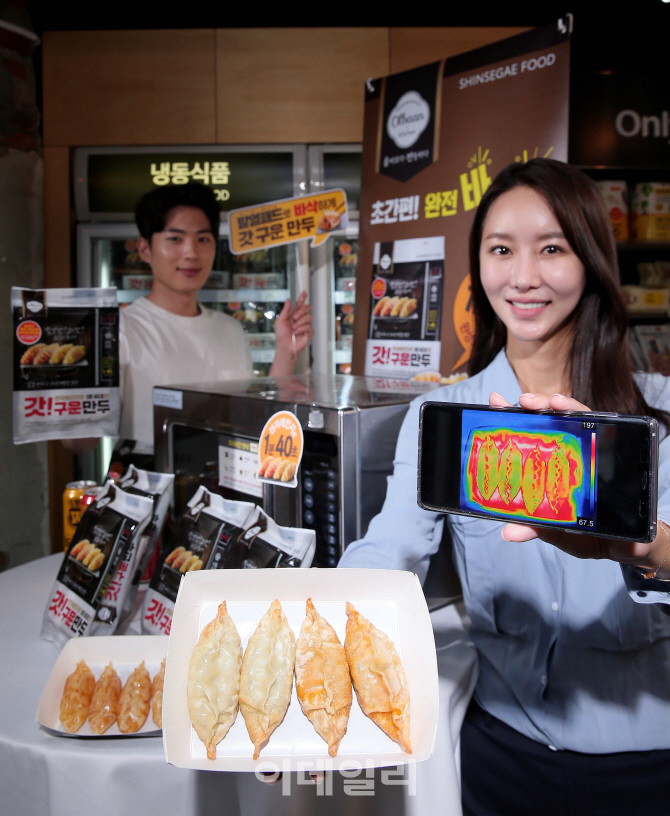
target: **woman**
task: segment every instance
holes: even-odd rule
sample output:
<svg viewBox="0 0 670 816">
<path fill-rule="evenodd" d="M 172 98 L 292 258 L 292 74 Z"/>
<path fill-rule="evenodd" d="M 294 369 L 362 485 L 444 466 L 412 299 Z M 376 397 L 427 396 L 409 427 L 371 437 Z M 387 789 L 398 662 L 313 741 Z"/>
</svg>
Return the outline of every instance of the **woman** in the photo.
<svg viewBox="0 0 670 816">
<path fill-rule="evenodd" d="M 463 802 L 465 814 L 631 814 L 670 802 L 670 618 L 664 612 L 669 597 L 670 561 L 670 439 L 662 442 L 659 475 L 659 534 L 652 544 L 634 544 L 453 515 L 448 521 L 480 668 L 475 695 L 461 734 Z M 471 273 L 476 332 L 470 363 L 470 379 L 432 393 L 424 399 L 558 410 L 606 410 L 654 416 L 667 427 L 670 387 L 665 377 L 631 374 L 626 342 L 626 315 L 620 295 L 615 246 L 597 187 L 583 173 L 557 161 L 538 159 L 502 170 L 481 201 L 471 233 Z M 340 565 L 410 569 L 424 576 L 430 556 L 439 547 L 444 517 L 418 509 L 415 502 L 419 400 L 410 408 L 398 441 L 394 471 L 382 512 L 372 522 L 364 540 L 350 545 Z M 640 578 L 631 565 L 655 577 Z"/>
</svg>

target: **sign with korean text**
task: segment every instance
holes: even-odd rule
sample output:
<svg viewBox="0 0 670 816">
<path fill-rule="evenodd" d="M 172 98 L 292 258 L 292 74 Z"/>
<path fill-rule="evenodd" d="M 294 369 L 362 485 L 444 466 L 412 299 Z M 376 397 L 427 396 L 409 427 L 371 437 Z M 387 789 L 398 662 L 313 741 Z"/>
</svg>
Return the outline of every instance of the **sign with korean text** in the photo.
<svg viewBox="0 0 670 816">
<path fill-rule="evenodd" d="M 569 56 L 570 36 L 568 18 L 480 49 L 366 83 L 361 183 L 360 226 L 353 347 L 353 374 L 436 381 L 462 371 L 468 362 L 474 329 L 470 292 L 468 236 L 477 205 L 499 171 L 509 164 L 540 156 L 568 160 Z"/>
<path fill-rule="evenodd" d="M 178 187 L 195 181 L 211 189 L 222 211 L 259 204 L 293 195 L 295 190 L 295 159 L 293 149 L 248 149 L 212 146 L 184 148 L 119 147 L 113 150 L 109 148 L 79 148 L 76 154 L 75 196 L 79 220 L 113 218 L 117 220 L 132 219 L 135 207 L 141 196 L 153 189 L 173 185 Z"/>
<path fill-rule="evenodd" d="M 297 473 L 303 453 L 304 443 L 302 428 L 296 416 L 288 410 L 275 413 L 266 423 L 260 437 L 258 448 L 258 469 L 256 477 L 259 481 L 293 488 L 297 487 Z"/>
<path fill-rule="evenodd" d="M 330 234 L 344 231 L 348 224 L 347 197 L 343 189 L 336 189 L 313 195 L 270 202 L 260 206 L 236 209 L 228 213 L 229 232 L 229 245 L 232 253 L 240 254 L 270 247 L 311 239 L 311 246 L 317 246 L 327 240 Z"/>
</svg>

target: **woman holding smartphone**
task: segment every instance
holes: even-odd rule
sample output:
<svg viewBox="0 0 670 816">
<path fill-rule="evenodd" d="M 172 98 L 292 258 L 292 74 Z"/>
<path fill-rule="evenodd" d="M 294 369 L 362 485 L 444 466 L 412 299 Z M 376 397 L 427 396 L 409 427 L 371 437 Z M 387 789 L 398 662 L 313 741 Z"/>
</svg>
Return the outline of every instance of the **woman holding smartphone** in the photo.
<svg viewBox="0 0 670 816">
<path fill-rule="evenodd" d="M 670 637 L 670 493 L 669 380 L 659 375 L 632 374 L 628 351 L 626 311 L 621 297 L 615 246 L 607 214 L 596 185 L 582 172 L 554 160 L 537 159 L 503 169 L 482 199 L 471 232 L 470 259 L 476 332 L 469 364 L 470 379 L 434 392 L 412 403 L 399 437 L 394 470 L 382 512 L 372 521 L 364 539 L 349 546 L 340 566 L 409 569 L 424 577 L 430 556 L 439 548 L 445 517 L 416 506 L 418 412 L 422 400 L 486 404 L 496 408 L 517 404 L 528 410 L 594 410 L 654 416 L 661 428 L 657 538 L 650 544 L 633 543 L 462 516 L 446 516 L 480 665 L 477 686 L 461 732 L 463 809 L 466 815 L 631 814 L 667 807 L 670 797 Z"/>
</svg>

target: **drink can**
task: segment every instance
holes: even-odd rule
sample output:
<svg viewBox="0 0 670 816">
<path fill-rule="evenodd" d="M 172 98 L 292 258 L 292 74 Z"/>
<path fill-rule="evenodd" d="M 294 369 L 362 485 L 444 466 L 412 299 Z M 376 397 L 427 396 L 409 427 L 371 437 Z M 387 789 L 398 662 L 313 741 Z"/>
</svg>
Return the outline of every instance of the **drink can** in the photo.
<svg viewBox="0 0 670 816">
<path fill-rule="evenodd" d="M 80 499 L 79 505 L 80 509 L 80 514 L 84 513 L 87 507 L 91 505 L 98 497 L 103 490 L 103 487 L 96 486 L 86 489 Z"/>
<path fill-rule="evenodd" d="M 74 535 L 81 516 L 80 505 L 80 501 L 85 491 L 98 485 L 95 481 L 85 480 L 81 480 L 68 483 L 63 495 L 63 536 L 64 550 L 66 551 Z"/>
</svg>

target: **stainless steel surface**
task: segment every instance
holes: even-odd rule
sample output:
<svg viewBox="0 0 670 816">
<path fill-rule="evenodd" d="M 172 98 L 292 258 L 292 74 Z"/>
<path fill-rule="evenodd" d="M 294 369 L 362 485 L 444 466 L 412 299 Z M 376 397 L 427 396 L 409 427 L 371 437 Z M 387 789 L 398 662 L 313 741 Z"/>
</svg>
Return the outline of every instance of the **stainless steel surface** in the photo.
<svg viewBox="0 0 670 816">
<path fill-rule="evenodd" d="M 365 534 L 371 519 L 381 508 L 386 494 L 387 478 L 392 472 L 397 436 L 411 398 L 436 388 L 434 384 L 409 385 L 404 393 L 389 392 L 377 378 L 310 375 L 176 386 L 171 387 L 181 399 L 181 409 L 154 406 L 154 424 L 156 431 L 156 465 L 158 470 L 174 471 L 175 453 L 174 436 L 181 431 L 206 431 L 210 441 L 195 436 L 189 449 L 195 461 L 209 445 L 209 450 L 216 449 L 220 432 L 257 441 L 266 422 L 278 410 L 290 410 L 298 418 L 305 436 L 305 451 L 297 489 L 263 485 L 263 498 L 255 499 L 279 524 L 317 528 L 317 551 L 322 559 L 321 566 L 330 566 L 331 549 L 337 548 L 338 557 L 349 544 Z M 449 552 L 450 544 L 446 539 L 439 554 L 432 559 L 427 588 L 432 604 L 450 602 L 460 594 Z M 326 506 L 337 501 L 337 507 Z"/>
</svg>

